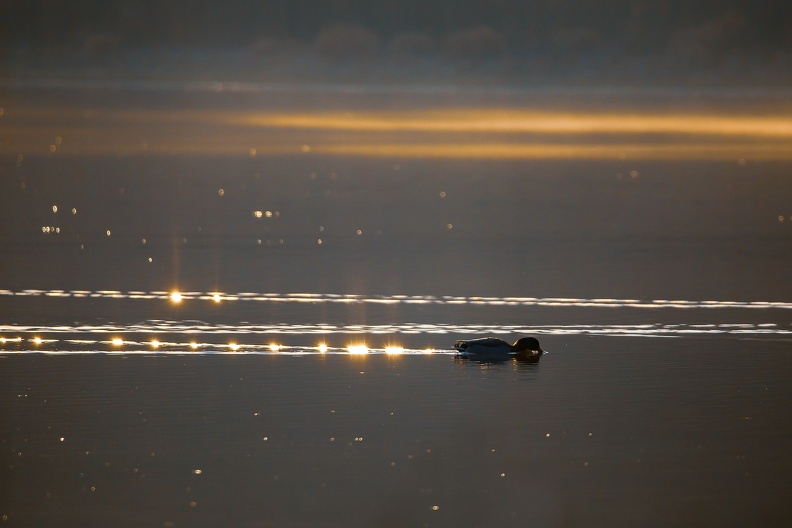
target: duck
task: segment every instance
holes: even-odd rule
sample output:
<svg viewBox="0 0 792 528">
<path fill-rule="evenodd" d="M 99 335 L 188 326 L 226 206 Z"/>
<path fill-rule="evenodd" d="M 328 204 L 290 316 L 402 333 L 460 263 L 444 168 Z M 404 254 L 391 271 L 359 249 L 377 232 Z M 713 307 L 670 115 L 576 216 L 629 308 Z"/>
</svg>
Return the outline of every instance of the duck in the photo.
<svg viewBox="0 0 792 528">
<path fill-rule="evenodd" d="M 544 353 L 537 339 L 532 337 L 523 337 L 511 344 L 502 339 L 494 337 L 486 337 L 469 340 L 459 340 L 455 342 L 454 347 L 457 351 L 455 358 L 492 362 L 514 359 L 528 361 L 538 361 L 539 357 Z"/>
</svg>

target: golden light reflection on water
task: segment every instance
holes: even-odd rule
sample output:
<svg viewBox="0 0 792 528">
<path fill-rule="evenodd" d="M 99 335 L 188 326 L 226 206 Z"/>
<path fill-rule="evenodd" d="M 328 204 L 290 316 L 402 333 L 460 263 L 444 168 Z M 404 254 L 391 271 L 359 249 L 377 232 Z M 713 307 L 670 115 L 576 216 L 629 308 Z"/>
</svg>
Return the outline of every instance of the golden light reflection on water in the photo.
<svg viewBox="0 0 792 528">
<path fill-rule="evenodd" d="M 0 296 L 32 298 L 67 300 L 76 304 L 102 299 L 111 304 L 146 303 L 169 305 L 177 292 L 182 300 L 169 311 L 174 314 L 190 309 L 190 303 L 204 303 L 207 314 L 223 312 L 229 305 L 216 305 L 217 295 L 227 302 L 298 303 L 356 305 L 436 305 L 440 314 L 452 309 L 453 323 L 443 322 L 442 315 L 433 323 L 391 322 L 378 324 L 309 322 L 226 323 L 180 320 L 178 315 L 129 324 L 114 323 L 14 324 L 0 322 L 0 354 L 250 354 L 295 356 L 317 354 L 360 356 L 369 354 L 393 356 L 416 354 L 454 354 L 450 344 L 460 337 L 507 336 L 514 338 L 527 335 L 548 336 L 592 335 L 610 337 L 673 338 L 695 336 L 786 340 L 792 336 L 792 323 L 754 322 L 756 310 L 790 310 L 790 302 L 663 299 L 648 300 L 600 298 L 440 296 L 414 295 L 350 295 L 319 293 L 282 293 L 157 290 L 149 291 L 34 289 L 18 291 L 1 289 Z M 694 312 L 693 320 L 702 321 L 718 310 L 729 309 L 730 318 L 740 315 L 745 318 L 740 323 L 702 322 L 695 324 L 673 324 L 658 322 L 639 324 L 494 324 L 460 322 L 454 314 L 459 306 L 485 309 L 489 307 L 523 313 L 526 307 L 541 307 L 545 313 L 560 310 L 608 309 L 644 312 L 643 321 L 648 316 L 660 319 L 670 315 L 669 309 Z M 427 348 L 424 344 L 446 344 L 448 349 Z"/>
<path fill-rule="evenodd" d="M 663 144 L 651 143 L 627 144 L 606 144 L 492 143 L 415 144 L 405 143 L 347 143 L 316 146 L 316 153 L 347 156 L 403 158 L 544 159 L 579 159 L 602 160 L 638 159 L 643 160 L 736 160 L 740 159 L 769 160 L 792 160 L 792 146 L 785 144 L 708 143 L 704 144 L 686 143 Z"/>
<path fill-rule="evenodd" d="M 364 344 L 354 344 L 347 347 L 348 352 L 353 355 L 364 355 L 369 353 L 370 349 Z"/>
<path fill-rule="evenodd" d="M 134 325 L 70 325 L 46 326 L 0 325 L 0 354 L 118 354 L 193 355 L 233 354 L 299 356 L 318 354 L 358 356 L 373 355 L 399 356 L 404 355 L 454 355 L 450 341 L 461 336 L 479 337 L 488 335 L 509 336 L 566 336 L 579 335 L 611 337 L 675 338 L 692 336 L 761 339 L 789 339 L 792 334 L 792 325 L 771 323 L 717 323 L 683 324 L 654 323 L 638 324 L 500 325 L 460 324 L 328 325 L 282 324 L 251 327 L 247 325 L 226 325 L 177 321 L 149 321 Z M 408 348 L 399 344 L 397 335 L 410 336 L 413 342 L 416 334 L 437 334 L 448 336 L 448 348 Z M 317 347 L 266 340 L 276 326 L 281 334 L 288 335 L 299 342 L 307 335 L 320 332 L 328 336 L 335 335 L 336 345 L 332 346 L 323 341 Z M 391 336 L 378 348 L 361 341 L 362 336 L 374 341 L 379 333 Z M 106 333 L 123 334 L 124 338 L 117 337 L 107 340 Z M 150 334 L 160 335 L 169 339 L 143 338 Z M 193 337 L 199 330 L 203 340 L 198 341 Z"/>
<path fill-rule="evenodd" d="M 511 132 L 551 134 L 652 134 L 733 135 L 779 137 L 792 137 L 792 118 L 775 116 L 746 116 L 638 113 L 634 112 L 612 113 L 582 112 L 541 112 L 507 108 L 451 109 L 440 110 L 376 112 L 337 112 L 246 114 L 227 117 L 229 123 L 268 128 L 290 128 L 377 132 L 381 131 L 482 132 Z"/>
<path fill-rule="evenodd" d="M 792 160 L 792 116 L 738 114 L 727 111 L 706 114 L 628 110 L 610 111 L 544 111 L 522 108 L 440 108 L 347 112 L 330 111 L 258 112 L 158 110 L 135 111 L 108 109 L 86 115 L 83 109 L 25 108 L 17 110 L 14 120 L 5 120 L 7 140 L 0 144 L 0 151 L 10 155 L 41 154 L 51 156 L 125 154 L 210 155 L 260 156 L 277 154 L 388 157 L 523 159 L 548 159 L 761 160 Z M 49 148 L 54 126 L 48 122 L 65 123 L 57 136 L 65 139 L 55 152 Z M 260 219 L 270 212 L 255 210 L 252 215 Z"/>
</svg>

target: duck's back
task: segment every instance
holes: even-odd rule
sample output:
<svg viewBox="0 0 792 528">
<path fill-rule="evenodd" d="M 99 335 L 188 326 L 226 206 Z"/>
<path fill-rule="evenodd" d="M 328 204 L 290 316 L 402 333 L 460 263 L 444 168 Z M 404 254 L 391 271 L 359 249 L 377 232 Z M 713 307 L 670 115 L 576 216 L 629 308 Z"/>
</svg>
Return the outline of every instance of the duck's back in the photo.
<svg viewBox="0 0 792 528">
<path fill-rule="evenodd" d="M 465 346 L 466 349 L 469 346 L 496 347 L 500 347 L 505 346 L 510 347 L 511 345 L 502 339 L 495 337 L 480 337 L 477 339 L 469 339 L 465 341 L 460 340 L 456 342 L 455 347 L 459 348 L 460 345 Z"/>
<path fill-rule="evenodd" d="M 494 352 L 505 347 L 510 350 L 511 346 L 509 343 L 499 338 L 491 337 L 487 337 L 469 340 L 460 340 L 455 343 L 454 347 L 461 352 L 474 350 L 478 353 L 485 352 L 490 350 Z"/>
</svg>

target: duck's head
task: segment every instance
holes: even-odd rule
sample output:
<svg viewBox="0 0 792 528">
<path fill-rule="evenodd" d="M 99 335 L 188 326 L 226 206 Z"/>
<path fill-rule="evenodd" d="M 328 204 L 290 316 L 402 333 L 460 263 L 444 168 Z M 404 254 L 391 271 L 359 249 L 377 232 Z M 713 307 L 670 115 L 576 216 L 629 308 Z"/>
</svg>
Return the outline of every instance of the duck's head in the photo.
<svg viewBox="0 0 792 528">
<path fill-rule="evenodd" d="M 519 339 L 511 346 L 512 352 L 522 355 L 529 356 L 540 356 L 543 352 L 537 339 L 532 337 L 525 337 Z"/>
</svg>

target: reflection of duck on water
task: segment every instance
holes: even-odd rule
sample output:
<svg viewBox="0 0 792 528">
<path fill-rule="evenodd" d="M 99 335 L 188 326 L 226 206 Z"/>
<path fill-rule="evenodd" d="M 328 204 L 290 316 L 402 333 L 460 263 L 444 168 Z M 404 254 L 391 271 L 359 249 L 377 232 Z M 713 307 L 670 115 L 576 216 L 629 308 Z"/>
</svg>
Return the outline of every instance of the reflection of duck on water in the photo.
<svg viewBox="0 0 792 528">
<path fill-rule="evenodd" d="M 512 359 L 537 362 L 544 352 L 541 348 L 537 339 L 530 337 L 526 337 L 519 339 L 512 345 L 502 339 L 493 337 L 488 337 L 469 340 L 457 340 L 453 347 L 458 351 L 454 358 L 491 362 Z"/>
</svg>

